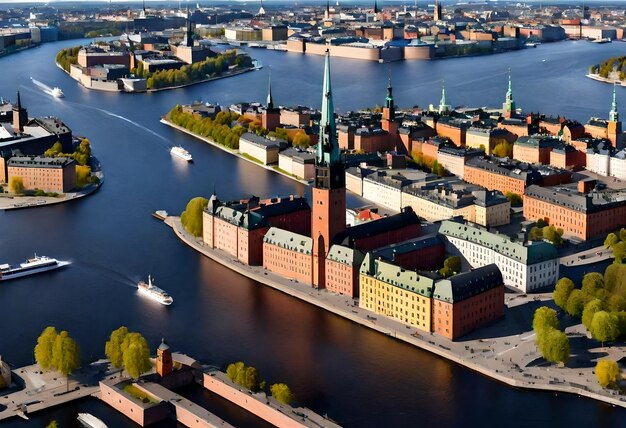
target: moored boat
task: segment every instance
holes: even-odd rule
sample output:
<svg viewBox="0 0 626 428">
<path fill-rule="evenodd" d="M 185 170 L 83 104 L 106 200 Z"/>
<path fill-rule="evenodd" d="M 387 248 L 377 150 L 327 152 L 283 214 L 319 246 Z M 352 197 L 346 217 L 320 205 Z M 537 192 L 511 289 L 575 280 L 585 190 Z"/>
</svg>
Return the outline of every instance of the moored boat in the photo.
<svg viewBox="0 0 626 428">
<path fill-rule="evenodd" d="M 60 268 L 69 265 L 70 261 L 60 261 L 56 259 L 45 256 L 37 256 L 35 253 L 35 256 L 18 265 L 2 264 L 0 266 L 0 281 L 12 279 L 35 274 Z"/>
<path fill-rule="evenodd" d="M 151 299 L 156 301 L 161 304 L 166 305 L 171 305 L 173 302 L 173 298 L 166 292 L 152 283 L 152 277 L 148 275 L 148 283 L 141 281 L 137 284 L 139 293 Z"/>
</svg>

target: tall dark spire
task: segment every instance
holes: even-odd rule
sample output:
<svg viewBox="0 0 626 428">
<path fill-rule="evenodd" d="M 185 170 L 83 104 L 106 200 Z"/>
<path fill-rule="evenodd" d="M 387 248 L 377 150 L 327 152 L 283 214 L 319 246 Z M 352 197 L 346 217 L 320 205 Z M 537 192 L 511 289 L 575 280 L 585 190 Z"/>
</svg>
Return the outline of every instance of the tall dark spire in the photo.
<svg viewBox="0 0 626 428">
<path fill-rule="evenodd" d="M 327 0 L 326 7 L 326 12 L 329 13 L 330 13 L 330 2 L 331 1 Z"/>
<path fill-rule="evenodd" d="M 184 43 L 185 46 L 189 47 L 193 47 L 193 35 L 191 23 L 191 18 L 189 9 L 189 5 L 187 2 L 187 12 L 186 33 Z"/>
<path fill-rule="evenodd" d="M 145 15 L 146 9 L 145 4 L 145 0 L 142 0 L 142 9 Z"/>
<path fill-rule="evenodd" d="M 385 105 L 389 112 L 389 120 L 394 120 L 395 118 L 395 109 L 394 100 L 393 96 L 392 91 L 391 77 L 389 75 L 389 78 L 387 90 L 387 95 Z"/>
<path fill-rule="evenodd" d="M 18 89 L 17 91 L 17 100 L 16 105 L 17 109 L 21 109 L 21 102 L 20 93 Z"/>
<path fill-rule="evenodd" d="M 378 7 L 377 0 L 375 0 L 374 5 L 374 12 L 376 15 L 379 11 Z"/>
<path fill-rule="evenodd" d="M 321 110 L 321 115 L 319 137 L 319 141 L 317 147 L 317 163 L 320 165 L 330 165 L 339 163 L 339 152 L 336 131 L 336 127 L 334 113 L 334 108 L 331 88 L 329 50 L 326 50 L 323 89 L 323 94 Z"/>
<path fill-rule="evenodd" d="M 271 69 L 270 67 L 269 73 L 268 90 L 266 106 L 267 110 L 273 110 L 274 107 L 272 94 L 271 89 Z"/>
</svg>

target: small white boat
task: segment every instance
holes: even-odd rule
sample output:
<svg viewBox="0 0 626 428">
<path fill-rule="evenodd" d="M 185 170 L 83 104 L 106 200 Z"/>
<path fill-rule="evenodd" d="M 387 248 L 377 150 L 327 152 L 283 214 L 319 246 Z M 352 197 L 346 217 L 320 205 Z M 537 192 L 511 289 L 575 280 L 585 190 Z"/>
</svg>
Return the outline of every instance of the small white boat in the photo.
<svg viewBox="0 0 626 428">
<path fill-rule="evenodd" d="M 596 39 L 592 41 L 593 43 L 602 44 L 607 43 L 611 43 L 611 38 L 599 38 L 601 39 Z"/>
<path fill-rule="evenodd" d="M 171 305 L 173 302 L 173 298 L 166 292 L 160 288 L 152 284 L 152 279 L 150 275 L 148 278 L 148 284 L 141 280 L 138 284 L 138 292 L 153 300 L 154 300 L 163 305 Z"/>
<path fill-rule="evenodd" d="M 108 428 L 104 422 L 98 418 L 88 413 L 78 413 L 78 421 L 82 423 L 85 427 L 92 428 Z"/>
<path fill-rule="evenodd" d="M 263 66 L 261 62 L 257 60 L 253 60 L 252 63 L 254 70 L 259 70 L 263 68 Z"/>
<path fill-rule="evenodd" d="M 154 217 L 160 220 L 165 220 L 168 216 L 168 212 L 164 210 L 157 210 L 152 214 L 153 216 Z"/>
<path fill-rule="evenodd" d="M 63 98 L 64 96 L 64 94 L 62 90 L 58 87 L 54 87 L 52 90 L 51 94 L 55 97 L 58 98 Z"/>
<path fill-rule="evenodd" d="M 191 162 L 193 159 L 189 152 L 184 149 L 183 147 L 179 146 L 174 146 L 170 151 L 171 154 L 189 162 Z"/>
<path fill-rule="evenodd" d="M 539 43 L 535 42 L 528 42 L 524 44 L 526 45 L 524 46 L 529 47 L 536 48 Z"/>
</svg>

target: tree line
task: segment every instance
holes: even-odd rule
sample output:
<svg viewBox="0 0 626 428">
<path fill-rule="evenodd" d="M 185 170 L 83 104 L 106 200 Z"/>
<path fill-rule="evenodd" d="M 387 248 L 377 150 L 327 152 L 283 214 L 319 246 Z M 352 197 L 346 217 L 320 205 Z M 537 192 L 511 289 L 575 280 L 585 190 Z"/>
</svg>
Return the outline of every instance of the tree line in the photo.
<svg viewBox="0 0 626 428">
<path fill-rule="evenodd" d="M 173 123 L 203 137 L 212 139 L 219 144 L 232 149 L 239 149 L 239 137 L 247 131 L 240 123 L 236 121 L 240 118 L 239 114 L 232 112 L 221 112 L 216 115 L 215 119 L 198 117 L 183 111 L 181 106 L 177 105 L 167 114 L 167 118 Z M 233 127 L 233 123 L 236 123 Z"/>
<path fill-rule="evenodd" d="M 610 74 L 614 72 L 618 74 L 620 80 L 626 80 L 626 56 L 615 56 L 617 57 L 612 57 L 599 64 L 591 65 L 588 71 L 592 74 L 597 74 L 601 77 L 608 78 Z"/>
<path fill-rule="evenodd" d="M 544 219 L 539 219 L 531 229 L 529 233 L 528 239 L 531 241 L 537 241 L 546 240 L 550 242 L 557 247 L 561 247 L 564 243 L 562 236 L 564 234 L 564 230 L 561 228 L 555 228 L 554 226 L 550 225 Z"/>
<path fill-rule="evenodd" d="M 76 47 L 65 48 L 59 51 L 56 56 L 56 61 L 66 72 L 70 73 L 70 66 L 78 63 L 77 59 L 78 53 L 82 46 L 74 46 Z"/>
<path fill-rule="evenodd" d="M 245 388 L 254 392 L 264 391 L 266 387 L 266 382 L 260 379 L 257 369 L 251 366 L 245 365 L 242 361 L 229 364 L 226 371 L 228 378 L 233 382 Z M 284 382 L 270 385 L 270 393 L 279 402 L 286 405 L 295 400 L 295 398 L 289 387 Z"/>
</svg>

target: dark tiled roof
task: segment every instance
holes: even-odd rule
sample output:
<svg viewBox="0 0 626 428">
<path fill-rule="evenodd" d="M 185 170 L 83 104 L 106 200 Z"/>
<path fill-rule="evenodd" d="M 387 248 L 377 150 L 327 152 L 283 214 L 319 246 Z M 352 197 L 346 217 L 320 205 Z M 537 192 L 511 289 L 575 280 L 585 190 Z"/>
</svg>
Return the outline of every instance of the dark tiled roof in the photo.
<svg viewBox="0 0 626 428">
<path fill-rule="evenodd" d="M 434 287 L 433 298 L 451 303 L 456 303 L 467 299 L 497 287 L 503 285 L 503 279 L 500 271 L 496 264 L 490 264 L 465 273 L 461 273 L 453 276 L 448 279 L 441 280 L 436 282 Z"/>
<path fill-rule="evenodd" d="M 407 207 L 403 212 L 387 217 L 372 221 L 365 222 L 348 228 L 335 238 L 335 242 L 340 243 L 345 246 L 354 247 L 354 241 L 388 232 L 394 230 L 402 228 L 406 226 L 419 224 L 419 219 L 413 210 Z"/>
</svg>

